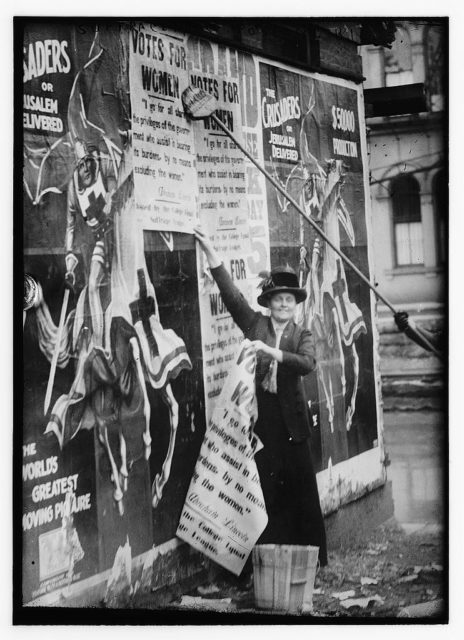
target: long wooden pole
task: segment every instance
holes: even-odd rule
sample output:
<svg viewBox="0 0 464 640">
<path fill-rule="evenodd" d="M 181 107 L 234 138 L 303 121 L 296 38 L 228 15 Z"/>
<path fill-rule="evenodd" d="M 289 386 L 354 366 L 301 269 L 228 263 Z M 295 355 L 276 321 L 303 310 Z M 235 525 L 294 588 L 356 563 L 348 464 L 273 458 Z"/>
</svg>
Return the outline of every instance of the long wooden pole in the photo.
<svg viewBox="0 0 464 640">
<path fill-rule="evenodd" d="M 391 302 L 376 289 L 369 280 L 351 260 L 336 246 L 315 221 L 310 218 L 297 202 L 287 192 L 282 185 L 270 175 L 247 150 L 233 134 L 213 112 L 210 117 L 220 129 L 224 131 L 234 142 L 237 146 L 256 167 L 307 221 L 324 240 L 375 294 L 395 315 L 397 311 Z M 424 337 L 420 336 L 422 341 L 427 345 L 429 349 L 439 357 L 442 358 L 442 354 Z"/>
</svg>

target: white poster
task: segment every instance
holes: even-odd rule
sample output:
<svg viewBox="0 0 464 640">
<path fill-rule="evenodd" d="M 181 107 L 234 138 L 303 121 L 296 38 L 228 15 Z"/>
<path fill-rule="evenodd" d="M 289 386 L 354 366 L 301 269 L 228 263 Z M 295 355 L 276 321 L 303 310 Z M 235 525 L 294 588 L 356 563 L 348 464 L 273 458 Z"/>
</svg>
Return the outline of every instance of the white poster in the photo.
<svg viewBox="0 0 464 640">
<path fill-rule="evenodd" d="M 169 33 L 147 24 L 133 27 L 130 34 L 130 56 L 129 73 L 132 113 L 132 136 L 136 213 L 144 228 L 168 231 L 191 232 L 197 216 L 197 182 L 192 125 L 186 118 L 181 99 L 182 93 L 188 85 L 187 52 L 184 34 Z"/>
<path fill-rule="evenodd" d="M 255 376 L 256 356 L 248 340 L 244 340 L 237 359 L 224 386 L 219 400 L 208 425 L 177 530 L 177 536 L 235 574 L 239 575 L 253 547 L 266 526 L 268 520 L 254 455 L 254 444 L 253 427 L 257 418 L 257 409 L 255 393 Z"/>
<path fill-rule="evenodd" d="M 210 117 L 194 123 L 195 142 L 199 195 L 199 217 L 203 228 L 210 238 L 232 279 L 252 305 L 257 299 L 257 274 L 269 264 L 269 247 L 267 221 L 262 216 L 265 192 L 259 180 L 250 168 L 250 163 L 232 139 Z M 201 88 L 215 97 L 217 108 L 215 114 L 240 143 L 258 153 L 258 144 L 257 67 L 250 55 L 246 58 L 235 50 L 191 37 L 188 41 L 189 79 L 191 85 Z M 242 331 L 236 326 L 222 300 L 219 290 L 208 271 L 204 257 L 200 251 L 198 263 L 198 274 L 207 422 L 211 417 L 228 374 L 231 362 L 243 337 Z"/>
</svg>

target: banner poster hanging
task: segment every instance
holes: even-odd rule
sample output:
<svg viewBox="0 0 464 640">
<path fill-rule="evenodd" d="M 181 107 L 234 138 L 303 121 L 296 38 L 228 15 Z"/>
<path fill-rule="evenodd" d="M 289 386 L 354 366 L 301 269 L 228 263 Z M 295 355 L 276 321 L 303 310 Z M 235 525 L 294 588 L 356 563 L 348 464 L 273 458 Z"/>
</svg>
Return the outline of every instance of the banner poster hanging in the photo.
<svg viewBox="0 0 464 640">
<path fill-rule="evenodd" d="M 186 119 L 181 100 L 182 91 L 188 86 L 187 55 L 185 38 L 182 34 L 168 32 L 147 24 L 131 27 L 130 36 L 130 46 L 129 81 L 132 113 L 132 130 L 134 177 L 137 218 L 145 229 L 166 231 L 191 232 L 197 215 L 197 182 L 192 128 Z"/>
<path fill-rule="evenodd" d="M 377 446 L 377 425 L 371 320 L 371 299 L 369 291 L 315 231 L 272 185 L 267 184 L 267 197 L 271 245 L 280 247 L 279 262 L 287 255 L 295 260 L 295 246 L 299 246 L 299 274 L 301 285 L 307 287 L 308 295 L 305 305 L 300 305 L 298 321 L 312 331 L 316 345 L 317 379 L 305 378 L 306 389 L 313 415 L 313 432 L 312 445 L 317 472 Z M 264 155 L 266 167 L 325 233 L 369 277 L 365 202 L 357 90 L 354 86 L 339 80 L 335 83 L 282 69 L 270 64 L 260 63 L 260 89 Z"/>
<path fill-rule="evenodd" d="M 265 192 L 262 184 L 250 170 L 249 163 L 243 153 L 210 117 L 194 123 L 195 146 L 199 193 L 199 216 L 203 227 L 210 237 L 232 278 L 247 299 L 253 303 L 256 298 L 257 274 L 266 267 L 269 255 L 267 225 L 263 223 L 263 197 Z M 214 96 L 217 102 L 216 115 L 242 144 L 258 149 L 257 141 L 259 120 L 256 101 L 257 91 L 257 66 L 251 56 L 239 55 L 237 51 L 190 37 L 188 42 L 189 78 L 191 85 L 201 87 Z M 198 260 L 198 274 L 207 421 L 211 415 L 243 335 L 233 321 L 209 272 L 202 253 Z"/>
<path fill-rule="evenodd" d="M 256 363 L 256 357 L 248 340 L 244 340 L 237 359 L 230 372 L 208 425 L 177 530 L 178 536 L 228 570 L 239 576 L 254 545 L 267 524 L 267 515 L 254 457 L 255 440 L 252 429 L 257 417 L 254 376 Z"/>
</svg>

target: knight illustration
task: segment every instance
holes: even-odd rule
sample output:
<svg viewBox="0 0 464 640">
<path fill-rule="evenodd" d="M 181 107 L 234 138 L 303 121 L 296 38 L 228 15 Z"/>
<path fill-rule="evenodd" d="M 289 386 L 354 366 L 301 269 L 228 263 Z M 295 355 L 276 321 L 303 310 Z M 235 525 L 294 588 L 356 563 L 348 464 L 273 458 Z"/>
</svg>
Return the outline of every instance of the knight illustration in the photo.
<svg viewBox="0 0 464 640">
<path fill-rule="evenodd" d="M 317 234 L 309 250 L 302 244 L 300 252 L 300 286 L 305 286 L 308 292 L 307 300 L 300 310 L 299 322 L 311 330 L 315 338 L 318 380 L 324 396 L 331 432 L 334 433 L 334 425 L 340 422 L 341 416 L 337 416 L 336 389 L 340 388 L 344 401 L 343 423 L 349 432 L 355 411 L 359 377 L 359 360 L 355 343 L 359 335 L 367 332 L 361 309 L 350 299 L 343 261 Z M 312 219 L 316 221 L 322 230 L 336 246 L 340 248 L 340 227 L 344 230 L 351 246 L 355 246 L 355 236 L 350 216 L 342 196 L 345 172 L 342 160 L 329 159 L 323 166 L 310 151 L 305 127 L 315 106 L 314 87 L 300 127 L 300 160 L 287 177 L 285 184 L 279 179 L 286 190 Z M 279 205 L 282 212 L 286 212 L 293 206 L 276 190 Z M 351 372 L 349 390 L 347 384 L 347 372 L 349 366 Z M 279 178 L 274 166 L 274 178 Z"/>
<path fill-rule="evenodd" d="M 100 154 L 98 149 L 89 145 L 85 141 L 77 139 L 75 143 L 76 166 L 68 186 L 67 209 L 67 221 L 65 245 L 66 253 L 66 280 L 72 287 L 75 283 L 74 272 L 78 262 L 74 249 L 75 239 L 76 220 L 79 215 L 92 231 L 95 243 L 92 254 L 88 282 L 88 293 L 95 345 L 103 348 L 103 309 L 100 297 L 100 289 L 105 275 L 110 270 L 113 244 L 113 224 L 111 208 L 112 199 L 116 186 L 116 176 L 110 159 Z"/>
<path fill-rule="evenodd" d="M 131 466 L 140 456 L 149 459 L 151 453 L 150 412 L 147 385 L 159 392 L 169 411 L 170 435 L 166 457 L 152 484 L 152 504 L 154 508 L 159 504 L 169 475 L 175 447 L 178 419 L 178 405 L 171 388 L 171 382 L 183 369 L 191 369 L 191 363 L 184 343 L 173 331 L 162 326 L 154 288 L 145 263 L 143 231 L 135 222 L 135 212 L 130 130 L 122 130 L 109 118 L 102 121 L 100 110 L 93 103 L 103 96 L 100 77 L 106 51 L 100 44 L 97 30 L 86 63 L 76 74 L 68 104 L 68 133 L 42 157 L 36 188 L 25 191 L 35 194 L 36 204 L 48 193 L 65 193 L 63 185 L 54 186 L 51 176 L 45 175 L 57 149 L 65 149 L 69 159 L 71 149 L 75 157 L 68 170 L 65 250 L 66 281 L 69 288 L 75 288 L 79 248 L 76 244 L 76 228 L 81 221 L 92 231 L 93 241 L 89 272 L 84 287 L 78 292 L 76 306 L 65 316 L 63 332 L 55 325 L 43 295 L 39 295 L 36 313 L 40 349 L 49 361 L 56 355 L 57 367 L 62 368 L 73 362 L 76 368 L 70 390 L 56 399 L 47 418 L 45 433 L 54 433 L 61 447 L 66 446 L 81 429 L 94 429 L 110 463 L 114 499 L 120 514 L 124 513 L 124 495 L 127 490 Z"/>
</svg>

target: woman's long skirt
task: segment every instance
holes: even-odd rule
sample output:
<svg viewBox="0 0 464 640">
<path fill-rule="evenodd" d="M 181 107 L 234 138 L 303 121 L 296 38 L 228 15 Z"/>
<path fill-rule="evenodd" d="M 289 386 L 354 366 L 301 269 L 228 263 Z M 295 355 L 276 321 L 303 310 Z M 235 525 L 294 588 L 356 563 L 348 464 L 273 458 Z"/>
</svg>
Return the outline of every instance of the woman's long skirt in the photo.
<svg viewBox="0 0 464 640">
<path fill-rule="evenodd" d="M 265 446 L 255 456 L 268 515 L 268 524 L 257 543 L 312 545 L 319 547 L 319 560 L 322 566 L 327 564 L 327 555 L 324 523 L 321 511 L 318 490 L 309 447 L 309 438 L 297 444 L 290 438 L 284 422 L 277 395 L 264 392 L 258 392 L 258 421 L 255 431 Z"/>
</svg>

